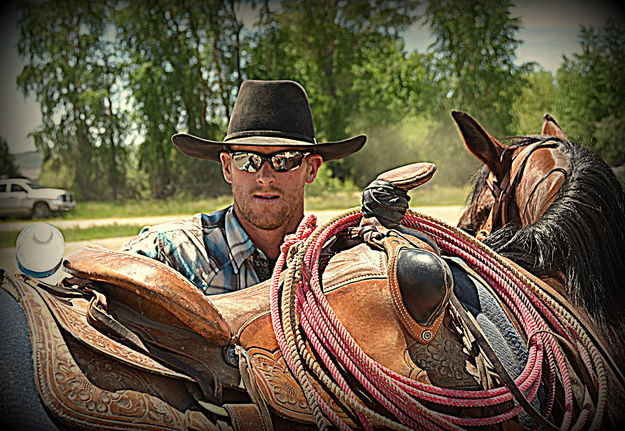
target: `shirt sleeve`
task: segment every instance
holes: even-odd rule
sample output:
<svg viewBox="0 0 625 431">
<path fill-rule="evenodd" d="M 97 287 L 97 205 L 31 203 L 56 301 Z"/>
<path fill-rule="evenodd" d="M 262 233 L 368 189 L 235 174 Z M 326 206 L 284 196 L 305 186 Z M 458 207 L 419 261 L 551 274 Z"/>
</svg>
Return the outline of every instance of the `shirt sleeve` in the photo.
<svg viewBox="0 0 625 431">
<path fill-rule="evenodd" d="M 156 260 L 177 271 L 197 287 L 204 291 L 220 269 L 209 255 L 205 247 L 201 229 L 196 229 L 192 221 L 182 221 L 175 224 L 159 225 L 144 228 L 137 236 L 127 241 L 119 250 L 125 252 L 142 255 Z"/>
<path fill-rule="evenodd" d="M 138 235 L 125 242 L 119 249 L 119 251 L 132 253 L 149 257 L 153 259 L 159 260 L 159 245 L 160 241 L 158 232 L 153 230 L 148 227 L 144 227 Z"/>
</svg>

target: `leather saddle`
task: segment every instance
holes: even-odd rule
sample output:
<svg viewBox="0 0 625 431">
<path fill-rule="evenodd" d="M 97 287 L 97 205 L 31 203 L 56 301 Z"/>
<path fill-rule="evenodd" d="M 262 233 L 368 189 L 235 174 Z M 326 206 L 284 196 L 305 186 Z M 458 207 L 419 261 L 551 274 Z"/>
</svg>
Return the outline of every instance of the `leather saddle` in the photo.
<svg viewBox="0 0 625 431">
<path fill-rule="evenodd" d="M 173 269 L 149 258 L 89 246 L 68 257 L 64 265 L 70 276 L 57 286 L 46 285 L 24 276 L 5 276 L 3 286 L 20 302 L 29 323 L 38 390 L 46 407 L 62 421 L 77 428 L 118 429 L 288 429 L 295 423 L 303 427 L 315 424 L 303 393 L 285 364 L 275 338 L 270 317 L 269 281 L 241 291 L 207 297 Z M 421 382 L 444 387 L 470 389 L 494 387 L 494 377 L 487 360 L 471 347 L 471 337 L 448 303 L 453 282 L 439 258 L 437 249 L 423 237 L 407 235 L 382 225 L 373 215 L 327 247 L 322 278 L 324 292 L 338 317 L 366 354 L 391 370 Z M 408 190 L 429 180 L 436 169 L 432 164 L 420 164 L 378 177 Z M 418 270 L 434 274 L 422 283 L 409 275 Z M 433 266 L 418 268 L 423 259 L 422 252 Z M 338 415 L 347 416 L 334 404 Z"/>
</svg>

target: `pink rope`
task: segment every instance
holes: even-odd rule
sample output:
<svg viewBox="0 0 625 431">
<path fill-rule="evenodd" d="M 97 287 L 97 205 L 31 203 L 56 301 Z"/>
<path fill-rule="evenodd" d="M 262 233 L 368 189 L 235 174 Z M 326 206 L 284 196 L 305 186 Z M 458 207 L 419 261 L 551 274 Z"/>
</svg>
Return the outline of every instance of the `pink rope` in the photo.
<svg viewBox="0 0 625 431">
<path fill-rule="evenodd" d="M 354 393 L 336 365 L 349 372 L 362 386 L 363 390 L 402 423 L 414 429 L 454 429 L 458 426 L 489 426 L 513 418 L 523 410 L 518 405 L 496 415 L 482 418 L 463 418 L 437 412 L 424 406 L 422 402 L 458 407 L 481 407 L 501 405 L 513 399 L 511 392 L 505 387 L 476 391 L 448 389 L 419 383 L 384 367 L 365 354 L 335 315 L 321 288 L 319 259 L 322 248 L 329 238 L 348 227 L 357 224 L 363 215 L 359 213 L 342 217 L 326 227 L 306 249 L 302 264 L 302 279 L 295 293 L 295 314 L 312 350 L 316 353 L 336 384 L 350 401 L 364 404 L 358 395 Z M 541 331 L 552 330 L 570 340 L 580 336 L 569 326 L 563 327 L 550 308 L 527 287 L 514 273 L 503 266 L 490 255 L 443 226 L 419 217 L 408 215 L 404 218 L 404 225 L 421 230 L 432 236 L 444 252 L 460 257 L 475 271 L 488 282 L 514 314 L 526 336 L 532 335 L 526 365 L 515 382 L 531 402 L 536 397 L 543 374 L 543 361 L 547 364 L 548 388 L 546 416 L 551 413 L 555 400 L 556 377 L 560 376 L 565 398 L 565 412 L 561 429 L 568 429 L 571 425 L 573 409 L 571 381 L 566 361 L 554 336 Z M 295 234 L 286 238 L 274 271 L 271 288 L 271 320 L 279 347 L 283 353 L 288 351 L 289 345 L 285 335 L 280 313 L 281 301 L 279 279 L 290 249 L 295 244 L 306 241 L 314 230 L 315 217 L 310 217 L 302 222 Z M 327 418 L 341 430 L 346 426 L 319 393 L 315 393 L 314 398 Z M 354 412 L 365 429 L 370 430 L 372 426 L 366 416 L 359 411 Z M 290 354 L 284 354 L 287 365 L 297 378 L 296 364 Z M 591 361 L 585 353 L 584 361 L 589 367 Z"/>
<path fill-rule="evenodd" d="M 539 310 L 532 307 L 528 309 L 532 315 L 531 321 L 539 323 L 541 329 L 547 329 L 548 325 L 539 314 L 540 309 L 547 321 L 555 327 L 556 332 L 570 340 L 570 336 L 563 328 L 544 303 L 525 286 L 513 273 L 502 267 L 489 255 L 481 250 L 471 247 L 471 244 L 458 237 L 443 230 L 443 228 L 427 220 L 420 218 L 408 217 L 407 225 L 423 230 L 442 240 L 442 248 L 448 251 L 456 252 L 461 257 L 479 274 L 492 281 L 493 287 L 498 288 L 498 293 L 504 293 L 504 299 L 510 297 L 505 295 L 508 287 L 516 288 L 516 299 L 532 302 Z M 553 356 L 558 369 L 561 370 L 561 376 L 565 399 L 565 412 L 561 429 L 568 429 L 571 423 L 573 408 L 573 399 L 570 375 L 561 351 L 554 337 L 545 334 L 548 342 L 548 356 Z M 512 284 L 507 285 L 498 273 L 509 278 Z M 533 334 L 533 330 L 526 330 L 526 335 Z M 527 322 L 525 314 L 520 323 Z M 453 246 L 458 244 L 466 246 L 461 248 Z"/>
</svg>

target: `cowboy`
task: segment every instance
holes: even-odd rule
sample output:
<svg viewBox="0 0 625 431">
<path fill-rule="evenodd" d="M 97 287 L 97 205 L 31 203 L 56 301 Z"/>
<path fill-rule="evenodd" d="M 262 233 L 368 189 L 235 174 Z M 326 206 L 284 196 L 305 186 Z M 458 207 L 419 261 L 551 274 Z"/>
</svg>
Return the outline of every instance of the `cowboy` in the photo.
<svg viewBox="0 0 625 431">
<path fill-rule="evenodd" d="M 311 110 L 305 90 L 297 82 L 248 80 L 243 82 L 236 99 L 226 136 L 223 141 L 212 141 L 183 133 L 172 136 L 173 144 L 188 156 L 221 162 L 223 176 L 232 187 L 233 205 L 209 214 L 199 213 L 187 219 L 144 228 L 138 235 L 123 245 L 121 250 L 154 258 L 174 268 L 207 294 L 216 294 L 243 289 L 270 278 L 285 235 L 295 232 L 304 215 L 304 188 L 306 183 L 312 183 L 324 161 L 341 159 L 361 149 L 366 141 L 366 136 L 361 135 L 340 141 L 320 143 L 316 141 Z"/>
</svg>

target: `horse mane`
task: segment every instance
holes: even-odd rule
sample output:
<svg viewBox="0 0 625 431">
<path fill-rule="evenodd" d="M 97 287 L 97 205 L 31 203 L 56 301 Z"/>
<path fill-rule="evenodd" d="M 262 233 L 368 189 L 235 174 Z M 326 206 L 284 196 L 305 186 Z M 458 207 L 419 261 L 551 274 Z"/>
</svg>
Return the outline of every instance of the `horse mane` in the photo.
<svg viewBox="0 0 625 431">
<path fill-rule="evenodd" d="M 569 298 L 575 304 L 583 307 L 603 329 L 615 336 L 616 340 L 622 340 L 625 335 L 625 320 L 622 315 L 625 308 L 625 295 L 622 290 L 625 283 L 625 192 L 618 179 L 605 161 L 590 150 L 574 143 L 553 138 L 529 136 L 518 144 L 523 145 L 535 142 L 539 139 L 559 141 L 559 149 L 569 160 L 569 172 L 557 197 L 541 218 L 527 227 L 509 224 L 493 233 L 483 242 L 500 254 L 512 260 L 530 272 L 542 278 L 553 278 L 566 283 Z M 473 189 L 470 195 L 475 200 L 477 191 L 484 186 L 486 174 L 475 173 L 473 180 Z"/>
</svg>

